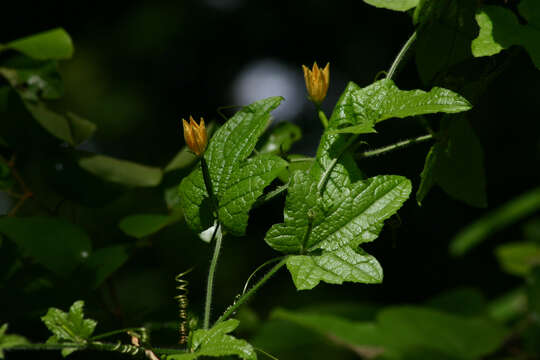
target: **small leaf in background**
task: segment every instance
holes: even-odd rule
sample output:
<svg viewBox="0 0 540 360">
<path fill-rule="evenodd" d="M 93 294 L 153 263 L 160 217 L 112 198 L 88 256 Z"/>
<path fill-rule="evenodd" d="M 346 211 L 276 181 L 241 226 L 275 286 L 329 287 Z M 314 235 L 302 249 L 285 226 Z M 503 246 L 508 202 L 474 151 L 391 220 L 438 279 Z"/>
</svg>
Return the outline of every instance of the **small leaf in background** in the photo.
<svg viewBox="0 0 540 360">
<path fill-rule="evenodd" d="M 527 279 L 527 297 L 528 309 L 536 323 L 538 325 L 539 321 L 540 311 L 540 267 L 537 266 L 533 269 L 532 269 Z"/>
<path fill-rule="evenodd" d="M 270 133 L 265 140 L 262 145 L 258 150 L 259 154 L 269 153 L 278 155 L 283 153 L 287 153 L 291 148 L 294 143 L 300 140 L 302 136 L 301 129 L 296 125 L 292 123 L 285 122 L 279 123 L 276 127 L 272 129 Z"/>
<path fill-rule="evenodd" d="M 245 360 L 256 360 L 257 358 L 254 348 L 244 340 L 237 339 L 227 334 L 231 332 L 238 327 L 239 321 L 234 319 L 230 319 L 217 324 L 207 330 L 199 329 L 195 331 L 193 335 L 190 353 L 168 355 L 166 359 L 175 360 L 187 360 L 196 359 L 202 356 L 221 357 L 234 355 Z"/>
<path fill-rule="evenodd" d="M 143 187 L 151 187 L 159 185 L 162 179 L 163 174 L 160 168 L 148 166 L 124 160 L 118 159 L 103 155 L 87 155 L 80 158 L 78 162 L 80 167 L 100 178 L 107 181 L 128 186 Z"/>
<path fill-rule="evenodd" d="M 443 112 L 444 113 L 456 113 L 469 110 L 472 106 L 467 100 L 458 94 L 449 90 L 436 87 L 427 92 L 420 90 L 403 91 L 399 89 L 391 80 L 385 79 L 376 82 L 364 88 L 360 88 L 354 83 L 349 84 L 336 106 L 337 116 L 332 120 L 329 133 L 349 133 L 360 134 L 374 132 L 374 125 L 389 118 L 402 118 L 419 115 Z"/>
<path fill-rule="evenodd" d="M 526 49 L 536 67 L 540 69 L 540 18 L 538 15 L 537 0 L 522 0 L 519 4 L 518 8 L 522 16 L 527 19 L 527 24 L 522 25 L 517 17 L 512 10 L 504 8 L 500 6 L 484 6 L 476 16 L 476 20 L 480 28 L 480 32 L 477 38 L 471 44 L 472 52 L 475 57 L 492 56 L 513 45 L 519 45 Z"/>
<path fill-rule="evenodd" d="M 437 184 L 449 195 L 472 206 L 479 207 L 485 207 L 487 203 L 486 197 L 483 150 L 477 137 L 465 117 L 446 119 L 442 126 L 439 136 L 443 139 L 432 146 L 426 158 L 424 169 L 421 174 L 421 182 L 416 195 L 417 201 L 420 205 L 433 185 Z"/>
<path fill-rule="evenodd" d="M 0 219 L 0 232 L 16 244 L 26 256 L 30 256 L 47 268 L 56 273 L 62 276 L 67 276 L 81 264 L 89 255 L 91 251 L 91 242 L 89 237 L 84 230 L 73 224 L 57 218 L 37 217 L 4 217 Z"/>
<path fill-rule="evenodd" d="M 469 0 L 425 0 L 420 2 L 414 17 L 421 25 L 417 31 L 416 50 L 416 63 L 419 74 L 424 84 L 432 84 L 438 76 L 444 73 L 451 67 L 467 59 L 472 58 L 471 45 L 472 40 L 478 36 L 478 27 L 474 18 L 478 2 Z"/>
<path fill-rule="evenodd" d="M 263 194 L 263 190 L 278 176 L 287 165 L 286 161 L 272 154 L 262 154 L 246 160 L 253 151 L 258 140 L 270 120 L 270 112 L 276 108 L 282 101 L 282 97 L 270 97 L 244 107 L 238 112 L 219 129 L 212 138 L 204 155 L 208 165 L 214 192 L 220 206 L 219 213 L 220 219 L 226 229 L 237 235 L 244 235 L 250 209 L 257 198 Z M 187 224 L 195 231 L 199 233 L 211 227 L 214 221 L 210 208 L 210 203 L 202 175 L 202 171 L 200 165 L 188 176 L 183 179 L 179 188 L 179 192 Z"/>
<path fill-rule="evenodd" d="M 540 209 L 540 188 L 535 188 L 510 201 L 497 209 L 493 210 L 483 217 L 461 230 L 452 240 L 450 244 L 450 251 L 452 255 L 461 256 L 485 240 L 492 234 L 513 224 Z"/>
<path fill-rule="evenodd" d="M 420 0 L 364 0 L 364 2 L 373 6 L 380 8 L 384 8 L 397 11 L 406 11 L 411 9 L 417 6 Z"/>
<path fill-rule="evenodd" d="M 76 344 L 85 344 L 93 333 L 98 322 L 91 319 L 85 319 L 83 311 L 84 301 L 78 300 L 70 308 L 68 313 L 56 308 L 49 308 L 48 312 L 40 318 L 46 326 L 53 334 L 47 342 L 53 344 L 57 343 Z M 61 350 L 64 357 L 77 350 L 76 348 L 66 348 Z"/>
<path fill-rule="evenodd" d="M 73 54 L 74 50 L 71 38 L 65 30 L 61 28 L 51 30 L 47 31 L 16 40 L 3 45 L 0 47 L 0 51 L 6 49 L 11 49 L 16 50 L 30 57 L 40 60 L 56 59 L 54 60 L 69 59 Z"/>
<path fill-rule="evenodd" d="M 157 232 L 167 226 L 181 219 L 183 214 L 178 211 L 170 215 L 154 214 L 141 214 L 131 215 L 122 219 L 117 226 L 127 235 L 137 238 L 142 238 Z"/>
<path fill-rule="evenodd" d="M 0 359 L 5 359 L 4 351 L 16 346 L 29 344 L 28 340 L 22 336 L 14 334 L 6 334 L 8 328 L 8 324 L 3 324 L 0 328 Z"/>
<path fill-rule="evenodd" d="M 533 268 L 540 265 L 540 245 L 530 242 L 511 242 L 513 243 L 504 244 L 497 247 L 495 251 L 498 261 L 504 271 L 510 274 L 520 276 L 527 276 Z"/>
<path fill-rule="evenodd" d="M 71 145 L 75 146 L 86 140 L 93 135 L 96 129 L 96 125 L 91 122 L 72 113 L 69 113 L 65 116 L 49 110 L 42 102 L 34 103 L 26 101 L 24 103 L 27 109 L 38 123 L 51 134 L 60 139 L 65 141 Z"/>
<path fill-rule="evenodd" d="M 75 277 L 77 279 L 84 284 L 85 288 L 92 289 L 98 288 L 104 280 L 105 280 L 123 265 L 129 258 L 128 250 L 127 246 L 121 245 L 115 245 L 107 247 L 101 248 L 93 251 L 83 264 L 77 270 Z"/>
</svg>

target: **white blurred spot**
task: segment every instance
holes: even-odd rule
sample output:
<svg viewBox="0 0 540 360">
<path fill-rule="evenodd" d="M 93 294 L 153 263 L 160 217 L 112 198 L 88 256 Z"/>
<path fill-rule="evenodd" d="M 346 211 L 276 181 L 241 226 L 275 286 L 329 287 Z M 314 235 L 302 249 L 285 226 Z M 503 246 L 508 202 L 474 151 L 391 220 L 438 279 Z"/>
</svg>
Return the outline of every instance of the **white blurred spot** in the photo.
<svg viewBox="0 0 540 360">
<path fill-rule="evenodd" d="M 83 258 L 87 258 L 89 255 L 90 254 L 86 251 L 82 251 L 81 253 L 81 257 Z"/>
<path fill-rule="evenodd" d="M 277 122 L 291 119 L 300 113 L 305 101 L 305 93 L 301 68 L 296 69 L 277 61 L 269 59 L 264 59 L 252 63 L 247 66 L 234 81 L 233 86 L 234 103 L 241 105 L 246 105 L 261 99 L 273 96 L 283 96 L 285 99 L 277 109 L 272 113 Z"/>
</svg>

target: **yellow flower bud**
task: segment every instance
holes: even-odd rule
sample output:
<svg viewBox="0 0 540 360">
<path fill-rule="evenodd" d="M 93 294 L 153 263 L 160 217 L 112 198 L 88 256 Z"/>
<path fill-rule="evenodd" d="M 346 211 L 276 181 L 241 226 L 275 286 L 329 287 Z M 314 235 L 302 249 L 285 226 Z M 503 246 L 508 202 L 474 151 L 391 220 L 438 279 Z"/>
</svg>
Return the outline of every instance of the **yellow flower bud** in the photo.
<svg viewBox="0 0 540 360">
<path fill-rule="evenodd" d="M 310 100 L 318 106 L 322 103 L 326 96 L 329 85 L 329 64 L 328 62 L 324 69 L 319 69 L 315 61 L 311 71 L 306 65 L 302 65 L 303 68 L 305 81 L 307 90 Z"/>
<path fill-rule="evenodd" d="M 207 144 L 207 134 L 204 121 L 202 117 L 198 125 L 191 115 L 189 124 L 185 119 L 182 119 L 183 124 L 184 136 L 185 141 L 188 147 L 199 157 L 205 151 Z"/>
</svg>

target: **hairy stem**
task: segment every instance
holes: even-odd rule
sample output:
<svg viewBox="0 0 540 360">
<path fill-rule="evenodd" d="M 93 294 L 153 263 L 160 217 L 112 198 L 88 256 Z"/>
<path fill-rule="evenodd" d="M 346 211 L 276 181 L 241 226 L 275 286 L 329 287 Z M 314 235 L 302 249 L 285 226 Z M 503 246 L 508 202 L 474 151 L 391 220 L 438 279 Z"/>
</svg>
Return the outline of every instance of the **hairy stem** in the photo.
<svg viewBox="0 0 540 360">
<path fill-rule="evenodd" d="M 396 57 L 393 62 L 387 74 L 386 78 L 390 80 L 394 75 L 399 65 L 405 57 L 405 55 L 416 39 L 417 34 L 415 30 L 409 38 L 406 43 L 405 43 Z"/>
<path fill-rule="evenodd" d="M 220 316 L 216 322 L 216 324 L 220 323 L 228 318 L 242 305 L 265 283 L 282 267 L 286 264 L 287 257 L 285 257 L 270 270 L 252 287 L 246 292 L 232 305 Z"/>
<path fill-rule="evenodd" d="M 207 290 L 206 295 L 204 315 L 203 328 L 208 330 L 210 322 L 211 308 L 214 278 L 220 251 L 222 241 L 221 224 L 217 223 L 212 236 L 211 243 L 214 239 L 216 240 L 215 245 L 213 256 L 210 265 L 207 282 Z"/>
<path fill-rule="evenodd" d="M 407 147 L 411 145 L 425 142 L 430 140 L 435 137 L 431 134 L 427 134 L 418 137 L 397 142 L 397 143 L 385 146 L 377 149 L 366 151 L 357 155 L 357 159 L 371 157 L 394 151 Z"/>
</svg>

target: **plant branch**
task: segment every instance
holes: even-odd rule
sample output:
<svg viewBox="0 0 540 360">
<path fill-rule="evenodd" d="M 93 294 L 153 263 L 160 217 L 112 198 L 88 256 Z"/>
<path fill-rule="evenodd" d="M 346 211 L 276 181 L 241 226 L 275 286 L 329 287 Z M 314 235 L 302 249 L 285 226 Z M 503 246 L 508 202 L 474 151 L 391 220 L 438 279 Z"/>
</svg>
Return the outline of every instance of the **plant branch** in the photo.
<svg viewBox="0 0 540 360">
<path fill-rule="evenodd" d="M 282 193 L 288 189 L 288 183 L 278 187 L 274 190 L 264 195 L 257 199 L 252 208 L 256 208 L 262 205 L 266 202 L 269 201 L 278 196 Z"/>
<path fill-rule="evenodd" d="M 211 242 L 216 239 L 214 251 L 209 270 L 207 284 L 207 288 L 205 306 L 203 326 L 204 330 L 209 328 L 211 311 L 212 296 L 215 273 L 219 257 L 222 240 L 221 224 L 218 222 L 215 227 L 212 237 L 210 241 Z"/>
<path fill-rule="evenodd" d="M 62 350 L 67 348 L 81 350 L 92 350 L 101 351 L 118 352 L 128 354 L 134 356 L 149 352 L 152 352 L 165 355 L 182 353 L 182 349 L 166 348 L 153 348 L 151 349 L 143 347 L 119 343 L 107 343 L 92 341 L 93 342 L 81 343 L 50 344 L 44 343 L 38 343 L 19 345 L 4 349 L 4 351 L 16 351 L 20 350 L 41 351 L 55 351 Z"/>
<path fill-rule="evenodd" d="M 285 257 L 270 270 L 252 287 L 239 298 L 233 305 L 229 306 L 225 312 L 219 317 L 215 324 L 217 324 L 227 319 L 242 305 L 265 283 L 282 267 L 286 264 L 287 257 Z"/>
<path fill-rule="evenodd" d="M 403 46 L 398 54 L 394 60 L 387 74 L 387 79 L 391 80 L 395 73 L 399 65 L 405 57 L 405 55 L 416 39 L 417 34 L 415 30 Z"/>
<path fill-rule="evenodd" d="M 386 153 L 391 152 L 410 146 L 410 145 L 422 143 L 430 140 L 435 137 L 431 134 L 427 134 L 418 137 L 397 142 L 397 143 L 385 146 L 377 149 L 366 151 L 357 155 L 356 158 L 359 159 L 371 157 L 380 155 Z"/>
</svg>

